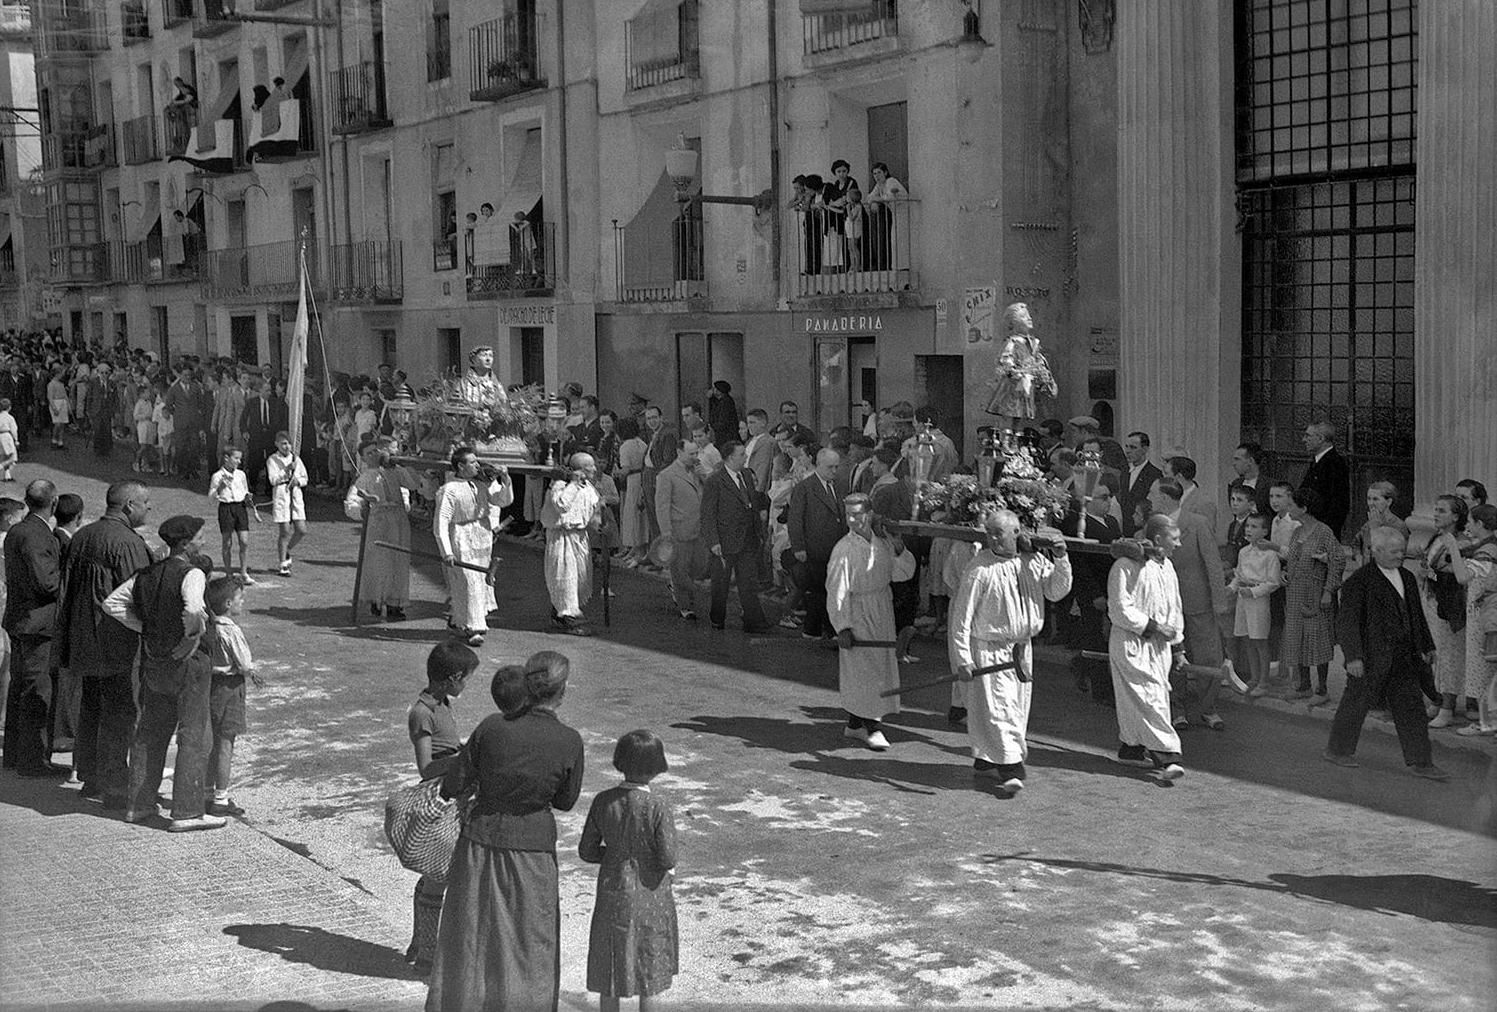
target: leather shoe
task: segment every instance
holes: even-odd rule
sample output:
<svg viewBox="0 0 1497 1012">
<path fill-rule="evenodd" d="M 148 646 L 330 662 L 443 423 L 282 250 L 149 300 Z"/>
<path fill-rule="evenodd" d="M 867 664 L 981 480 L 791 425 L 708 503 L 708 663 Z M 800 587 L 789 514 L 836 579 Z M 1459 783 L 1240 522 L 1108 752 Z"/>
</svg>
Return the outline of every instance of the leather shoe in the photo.
<svg viewBox="0 0 1497 1012">
<path fill-rule="evenodd" d="M 1445 781 L 1450 779 L 1450 774 L 1432 763 L 1425 765 L 1415 765 L 1410 768 L 1411 773 L 1416 776 L 1427 779 L 1438 781 Z"/>
<path fill-rule="evenodd" d="M 1327 750 L 1322 752 L 1322 758 L 1326 761 L 1339 766 L 1349 768 L 1359 768 L 1361 764 L 1351 756 L 1334 753 Z"/>
<path fill-rule="evenodd" d="M 223 802 L 210 801 L 206 807 L 209 814 L 217 816 L 241 816 L 246 814 L 245 809 L 239 806 L 230 798 Z"/>
<path fill-rule="evenodd" d="M 227 819 L 219 816 L 205 814 L 196 818 L 184 819 L 172 819 L 167 828 L 167 832 L 176 833 L 220 829 L 227 825 Z"/>
</svg>

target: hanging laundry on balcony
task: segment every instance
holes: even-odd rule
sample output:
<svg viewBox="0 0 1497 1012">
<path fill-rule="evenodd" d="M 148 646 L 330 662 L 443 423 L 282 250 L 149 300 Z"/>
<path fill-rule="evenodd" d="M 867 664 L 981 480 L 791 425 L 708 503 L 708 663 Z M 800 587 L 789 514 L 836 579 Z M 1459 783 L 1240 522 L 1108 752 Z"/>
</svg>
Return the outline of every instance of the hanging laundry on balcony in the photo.
<svg viewBox="0 0 1497 1012">
<path fill-rule="evenodd" d="M 521 260 L 525 260 L 524 269 L 528 270 L 534 261 L 535 249 L 538 238 L 534 225 L 537 220 L 536 209 L 542 198 L 542 130 L 531 129 L 526 132 L 520 156 L 515 164 L 515 169 L 494 220 L 502 224 L 504 249 L 502 264 L 513 264 L 517 270 L 522 268 Z"/>
<path fill-rule="evenodd" d="M 269 101 L 251 115 L 249 144 L 246 153 L 250 162 L 268 162 L 295 158 L 300 150 L 301 109 L 299 101 L 292 97 L 278 102 Z M 257 86 L 257 90 L 263 90 L 263 86 Z"/>
<path fill-rule="evenodd" d="M 227 174 L 235 171 L 235 134 L 237 120 L 219 119 L 192 127 L 189 135 L 185 153 L 169 155 L 168 162 L 184 162 L 203 172 L 211 174 Z"/>
</svg>

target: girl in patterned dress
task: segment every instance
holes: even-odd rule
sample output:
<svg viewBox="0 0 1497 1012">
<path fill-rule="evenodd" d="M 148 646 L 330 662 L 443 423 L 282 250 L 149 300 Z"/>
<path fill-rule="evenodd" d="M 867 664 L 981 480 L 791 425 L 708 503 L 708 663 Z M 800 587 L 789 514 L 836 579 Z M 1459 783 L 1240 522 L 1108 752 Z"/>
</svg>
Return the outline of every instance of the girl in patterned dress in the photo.
<svg viewBox="0 0 1497 1012">
<path fill-rule="evenodd" d="M 1345 561 L 1341 546 L 1330 528 L 1311 514 L 1319 505 L 1319 497 L 1312 489 L 1292 489 L 1288 517 L 1298 523 L 1286 545 L 1280 548 L 1285 589 L 1285 622 L 1280 658 L 1281 670 L 1295 670 L 1298 687 L 1289 694 L 1291 699 L 1311 699 L 1311 705 L 1326 702 L 1329 665 L 1334 653 L 1333 619 L 1335 594 L 1340 585 Z M 1316 675 L 1315 692 L 1311 693 L 1310 670 L 1313 666 Z"/>
<path fill-rule="evenodd" d="M 603 1012 L 619 1009 L 619 998 L 638 996 L 641 1011 L 648 1008 L 648 998 L 668 989 L 678 969 L 678 927 L 672 888 L 672 870 L 676 865 L 675 826 L 670 804 L 651 793 L 650 781 L 668 768 L 661 740 L 647 729 L 624 734 L 616 747 L 612 764 L 626 777 L 622 785 L 599 793 L 590 807 L 579 845 L 579 856 L 588 863 L 601 864 L 588 953 L 587 988 L 599 994 Z"/>
<path fill-rule="evenodd" d="M 1472 544 L 1463 551 L 1455 550 L 1452 567 L 1456 578 L 1465 588 L 1467 597 L 1465 687 L 1465 696 L 1478 702 L 1478 718 L 1456 733 L 1463 736 L 1485 735 L 1497 732 L 1497 690 L 1497 661 L 1489 660 L 1485 648 L 1486 636 L 1497 630 L 1497 507 L 1487 504 L 1480 504 L 1471 509 L 1468 519 L 1468 531 Z"/>
</svg>

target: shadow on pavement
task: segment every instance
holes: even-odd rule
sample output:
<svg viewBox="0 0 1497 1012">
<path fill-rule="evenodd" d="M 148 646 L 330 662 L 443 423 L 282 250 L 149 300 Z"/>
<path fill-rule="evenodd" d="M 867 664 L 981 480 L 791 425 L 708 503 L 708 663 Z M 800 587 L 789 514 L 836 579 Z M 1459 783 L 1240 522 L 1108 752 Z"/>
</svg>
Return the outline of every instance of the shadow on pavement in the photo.
<svg viewBox="0 0 1497 1012">
<path fill-rule="evenodd" d="M 1268 881 L 1256 881 L 1210 874 L 1143 867 L 1104 862 L 1038 857 L 1022 852 L 1011 854 L 982 854 L 982 863 L 1027 862 L 1050 867 L 1209 886 L 1224 886 L 1291 895 L 1393 916 L 1402 915 L 1497 934 L 1497 890 L 1477 883 L 1425 874 L 1360 875 L 1348 874 L 1305 875 L 1278 873 L 1268 875 Z"/>
<path fill-rule="evenodd" d="M 53 817 L 77 815 L 93 816 L 118 821 L 122 813 L 107 810 L 101 805 L 83 801 L 77 789 L 63 785 L 67 775 L 63 774 L 55 778 L 21 778 L 8 771 L 0 778 L 0 803 L 30 810 L 44 817 Z"/>
<path fill-rule="evenodd" d="M 417 975 L 398 950 L 316 927 L 282 922 L 273 924 L 238 924 L 226 926 L 222 932 L 235 938 L 241 946 L 278 955 L 286 961 L 309 965 L 321 970 L 370 977 L 405 980 L 417 979 Z"/>
</svg>

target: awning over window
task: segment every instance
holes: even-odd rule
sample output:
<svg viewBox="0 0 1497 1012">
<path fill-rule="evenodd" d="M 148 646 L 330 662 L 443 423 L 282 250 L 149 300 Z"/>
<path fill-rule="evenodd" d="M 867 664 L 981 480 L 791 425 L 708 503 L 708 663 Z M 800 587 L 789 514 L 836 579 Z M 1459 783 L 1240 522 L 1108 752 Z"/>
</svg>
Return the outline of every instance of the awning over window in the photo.
<svg viewBox="0 0 1497 1012">
<path fill-rule="evenodd" d="M 509 263 L 512 249 L 509 231 L 517 213 L 530 217 L 543 196 L 542 179 L 542 132 L 537 129 L 528 131 L 509 186 L 500 201 L 495 203 L 496 213 L 491 219 L 481 220 L 474 230 L 474 264 L 481 266 L 504 265 Z"/>
</svg>

